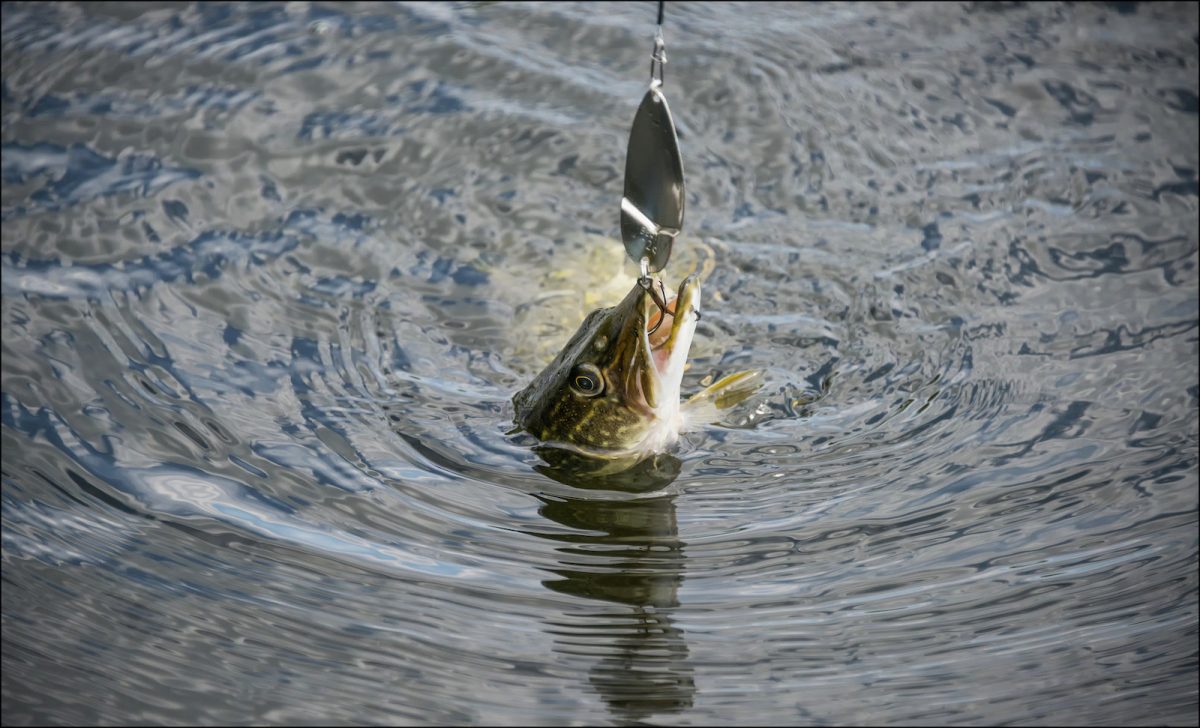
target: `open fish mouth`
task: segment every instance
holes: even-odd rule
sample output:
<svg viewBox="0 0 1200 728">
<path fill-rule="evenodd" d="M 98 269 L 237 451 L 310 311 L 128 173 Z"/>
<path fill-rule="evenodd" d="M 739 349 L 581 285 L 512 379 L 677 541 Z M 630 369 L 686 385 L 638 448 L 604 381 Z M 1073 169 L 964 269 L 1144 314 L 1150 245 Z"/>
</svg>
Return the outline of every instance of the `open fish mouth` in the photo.
<svg viewBox="0 0 1200 728">
<path fill-rule="evenodd" d="M 664 296 L 662 283 L 653 281 L 649 285 L 659 285 L 657 297 L 649 291 L 642 297 L 640 327 L 642 362 L 642 390 L 647 405 L 655 410 L 665 407 L 677 408 L 681 382 L 699 314 L 700 296 L 699 278 L 694 274 L 683 279 L 675 293 Z"/>
<path fill-rule="evenodd" d="M 639 280 L 617 306 L 593 311 L 555 359 L 525 389 L 513 396 L 517 423 L 547 445 L 594 457 L 621 459 L 665 451 L 676 440 L 683 424 L 680 396 L 683 375 L 699 315 L 700 287 L 697 274 L 685 278 L 672 296 L 658 280 Z"/>
</svg>

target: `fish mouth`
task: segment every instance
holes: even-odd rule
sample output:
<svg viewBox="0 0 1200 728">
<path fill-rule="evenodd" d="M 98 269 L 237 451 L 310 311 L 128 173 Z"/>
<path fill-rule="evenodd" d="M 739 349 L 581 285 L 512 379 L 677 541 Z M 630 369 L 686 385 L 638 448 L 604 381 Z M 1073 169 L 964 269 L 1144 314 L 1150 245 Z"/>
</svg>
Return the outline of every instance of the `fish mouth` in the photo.
<svg viewBox="0 0 1200 728">
<path fill-rule="evenodd" d="M 667 295 L 661 281 L 651 281 L 650 285 L 658 289 L 653 293 L 647 288 L 642 295 L 637 319 L 640 344 L 639 348 L 640 356 L 641 388 L 646 404 L 655 411 L 667 405 L 678 406 L 680 386 L 689 350 L 700 315 L 700 285 L 698 275 L 692 274 L 683 280 L 675 293 Z M 663 305 L 655 301 L 656 295 Z"/>
</svg>

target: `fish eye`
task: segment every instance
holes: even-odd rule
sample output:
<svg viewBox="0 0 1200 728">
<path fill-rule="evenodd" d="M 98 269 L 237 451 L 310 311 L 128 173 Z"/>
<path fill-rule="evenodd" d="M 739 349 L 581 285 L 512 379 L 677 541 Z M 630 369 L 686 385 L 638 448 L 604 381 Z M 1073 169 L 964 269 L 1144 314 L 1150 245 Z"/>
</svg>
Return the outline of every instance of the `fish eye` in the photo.
<svg viewBox="0 0 1200 728">
<path fill-rule="evenodd" d="M 577 366 L 571 373 L 571 386 L 578 393 L 588 397 L 596 397 L 604 392 L 604 380 L 598 368 L 594 365 L 586 363 Z"/>
</svg>

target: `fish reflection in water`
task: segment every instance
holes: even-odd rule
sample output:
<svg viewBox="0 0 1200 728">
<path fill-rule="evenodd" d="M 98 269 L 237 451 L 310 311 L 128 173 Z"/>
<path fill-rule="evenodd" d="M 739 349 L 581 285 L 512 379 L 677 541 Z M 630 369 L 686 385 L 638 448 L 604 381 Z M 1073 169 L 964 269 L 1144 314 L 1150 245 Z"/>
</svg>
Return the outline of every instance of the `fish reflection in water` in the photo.
<svg viewBox="0 0 1200 728">
<path fill-rule="evenodd" d="M 617 718 L 636 722 L 655 714 L 680 712 L 692 707 L 695 685 L 684 632 L 673 624 L 672 613 L 678 606 L 677 592 L 685 571 L 685 556 L 678 532 L 673 494 L 660 493 L 680 475 L 682 462 L 667 453 L 648 458 L 631 469 L 613 474 L 602 474 L 603 463 L 558 450 L 543 447 L 538 450 L 547 463 L 535 467 L 545 475 L 581 490 L 579 497 L 542 497 L 541 516 L 572 529 L 571 533 L 534 533 L 540 537 L 559 541 L 560 567 L 542 584 L 554 591 L 604 603 L 595 609 L 548 622 L 558 650 L 570 654 L 603 655 L 590 671 L 590 682 Z M 600 490 L 648 496 L 617 499 L 600 497 Z"/>
</svg>

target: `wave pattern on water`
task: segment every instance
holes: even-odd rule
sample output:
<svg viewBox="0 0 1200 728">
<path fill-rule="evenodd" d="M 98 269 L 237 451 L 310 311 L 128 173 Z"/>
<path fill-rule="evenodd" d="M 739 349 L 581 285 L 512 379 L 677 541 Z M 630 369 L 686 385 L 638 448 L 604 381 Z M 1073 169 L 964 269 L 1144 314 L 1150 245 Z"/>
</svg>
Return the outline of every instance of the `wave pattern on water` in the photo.
<svg viewBox="0 0 1200 728">
<path fill-rule="evenodd" d="M 745 367 L 764 369 L 764 389 L 715 424 L 686 434 L 678 448 L 616 478 L 582 477 L 541 458 L 511 427 L 511 401 L 591 308 L 611 304 L 631 281 L 614 238 L 628 126 L 642 90 L 652 11 L 637 4 L 8 4 L 2 12 L 2 310 L 3 706 L 6 723 L 466 723 L 1193 723 L 1196 715 L 1198 418 L 1197 13 L 1195 4 L 669 5 L 667 82 L 687 169 L 689 222 L 668 277 L 711 263 L 686 392 Z"/>
</svg>

